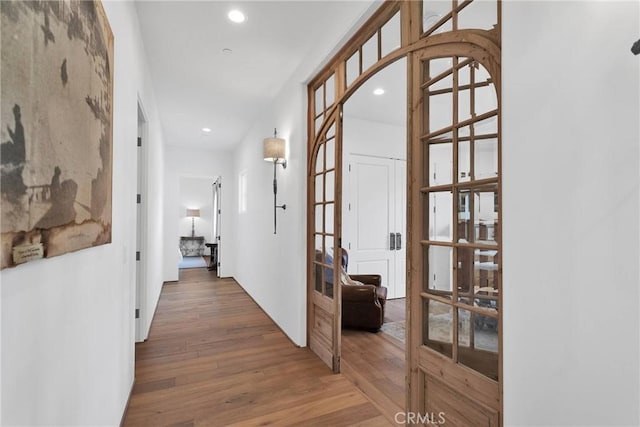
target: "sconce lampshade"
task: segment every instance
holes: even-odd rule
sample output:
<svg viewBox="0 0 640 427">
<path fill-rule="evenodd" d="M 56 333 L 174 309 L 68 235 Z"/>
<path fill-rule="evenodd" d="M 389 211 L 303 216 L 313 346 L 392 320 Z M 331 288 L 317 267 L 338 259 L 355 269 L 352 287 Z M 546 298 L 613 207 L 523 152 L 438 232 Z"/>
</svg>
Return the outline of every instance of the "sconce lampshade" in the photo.
<svg viewBox="0 0 640 427">
<path fill-rule="evenodd" d="M 198 209 L 187 209 L 186 217 L 200 217 L 200 210 Z"/>
<path fill-rule="evenodd" d="M 281 138 L 274 137 L 270 138 L 265 138 L 263 144 L 263 156 L 265 161 L 271 162 L 280 160 L 285 158 L 285 140 Z"/>
</svg>

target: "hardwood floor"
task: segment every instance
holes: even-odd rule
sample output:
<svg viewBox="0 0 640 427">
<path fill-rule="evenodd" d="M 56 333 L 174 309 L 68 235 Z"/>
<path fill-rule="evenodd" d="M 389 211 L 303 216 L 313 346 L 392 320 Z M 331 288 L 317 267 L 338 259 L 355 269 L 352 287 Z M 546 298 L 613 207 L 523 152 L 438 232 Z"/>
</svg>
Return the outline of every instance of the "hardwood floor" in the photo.
<svg viewBox="0 0 640 427">
<path fill-rule="evenodd" d="M 136 381 L 124 422 L 125 426 L 189 426 L 268 425 L 343 426 L 349 425 L 388 426 L 389 422 L 361 391 L 342 375 L 334 375 L 308 348 L 297 348 L 241 288 L 233 279 L 217 279 L 215 273 L 202 269 L 181 270 L 179 282 L 164 285 L 148 341 L 136 345 Z"/>
<path fill-rule="evenodd" d="M 399 412 L 404 412 L 405 404 L 405 354 L 404 343 L 394 337 L 383 332 L 371 333 L 372 332 L 342 329 L 342 356 L 341 363 L 342 373 L 361 389 L 391 423 L 394 424 L 394 415 Z M 387 300 L 385 311 L 385 323 L 405 320 L 405 299 Z"/>
</svg>

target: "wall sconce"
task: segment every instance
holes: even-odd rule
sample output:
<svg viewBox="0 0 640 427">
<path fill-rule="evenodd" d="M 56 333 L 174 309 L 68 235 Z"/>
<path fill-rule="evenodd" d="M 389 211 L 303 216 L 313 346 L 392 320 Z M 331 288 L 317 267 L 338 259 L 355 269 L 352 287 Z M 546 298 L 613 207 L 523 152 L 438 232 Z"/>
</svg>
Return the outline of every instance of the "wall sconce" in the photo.
<svg viewBox="0 0 640 427">
<path fill-rule="evenodd" d="M 187 217 L 191 217 L 192 221 L 192 236 L 190 237 L 195 237 L 194 221 L 195 217 L 200 217 L 200 210 L 198 209 L 187 209 L 186 214 Z"/>
<path fill-rule="evenodd" d="M 264 160 L 273 163 L 273 183 L 274 205 L 274 234 L 276 234 L 277 220 L 276 222 L 277 212 L 277 207 L 286 210 L 286 204 L 281 205 L 277 205 L 277 189 L 276 166 L 280 163 L 285 169 L 287 166 L 287 161 L 285 158 L 285 140 L 277 137 L 277 129 L 274 129 L 274 134 L 273 138 L 265 138 L 263 142 L 263 154 Z"/>
</svg>

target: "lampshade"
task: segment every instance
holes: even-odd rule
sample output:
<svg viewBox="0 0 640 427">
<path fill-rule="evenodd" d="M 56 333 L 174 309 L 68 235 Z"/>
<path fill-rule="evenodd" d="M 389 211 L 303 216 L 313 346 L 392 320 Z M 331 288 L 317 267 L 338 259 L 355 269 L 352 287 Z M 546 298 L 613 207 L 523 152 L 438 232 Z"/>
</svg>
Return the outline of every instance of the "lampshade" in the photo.
<svg viewBox="0 0 640 427">
<path fill-rule="evenodd" d="M 281 138 L 273 137 L 271 138 L 265 138 L 263 144 L 263 156 L 265 161 L 273 162 L 275 160 L 285 159 L 285 140 Z"/>
<path fill-rule="evenodd" d="M 186 217 L 200 217 L 200 210 L 198 209 L 187 209 Z"/>
</svg>

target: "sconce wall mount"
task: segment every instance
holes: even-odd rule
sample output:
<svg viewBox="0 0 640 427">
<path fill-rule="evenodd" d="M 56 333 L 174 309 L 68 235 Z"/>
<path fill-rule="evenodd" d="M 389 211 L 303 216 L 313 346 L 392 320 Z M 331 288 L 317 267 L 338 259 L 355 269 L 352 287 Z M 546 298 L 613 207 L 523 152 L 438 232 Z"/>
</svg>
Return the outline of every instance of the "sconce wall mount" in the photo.
<svg viewBox="0 0 640 427">
<path fill-rule="evenodd" d="M 276 234 L 277 228 L 277 210 L 278 208 L 286 210 L 286 204 L 277 205 L 277 179 L 276 170 L 278 164 L 282 165 L 283 169 L 286 169 L 287 165 L 285 150 L 286 140 L 277 137 L 277 129 L 274 129 L 274 136 L 271 138 L 265 138 L 263 142 L 263 156 L 264 160 L 273 163 L 273 183 L 274 205 L 274 234 Z"/>
</svg>

